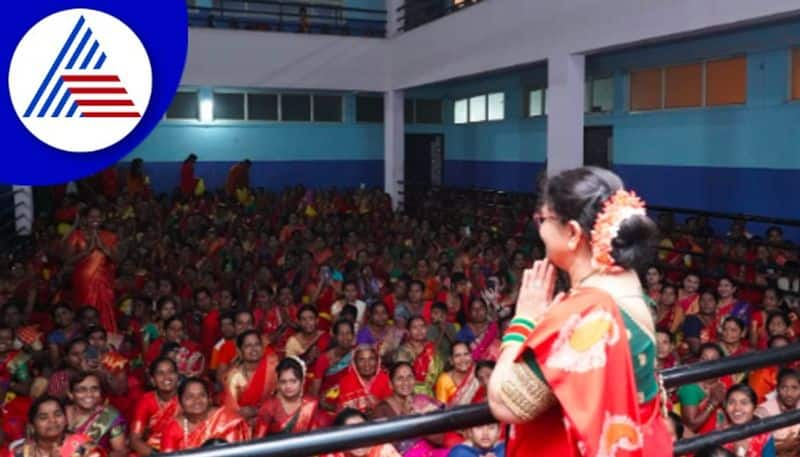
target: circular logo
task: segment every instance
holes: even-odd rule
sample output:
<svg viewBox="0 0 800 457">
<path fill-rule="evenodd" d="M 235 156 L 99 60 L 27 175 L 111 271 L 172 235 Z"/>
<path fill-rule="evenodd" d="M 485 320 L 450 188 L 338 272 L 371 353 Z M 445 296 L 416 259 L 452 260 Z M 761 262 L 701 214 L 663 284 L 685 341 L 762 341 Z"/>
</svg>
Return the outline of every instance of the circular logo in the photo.
<svg viewBox="0 0 800 457">
<path fill-rule="evenodd" d="M 31 134 L 51 147 L 67 152 L 82 153 L 102 150 L 118 143 L 133 131 L 145 115 L 150 101 L 153 84 L 152 68 L 147 52 L 140 39 L 126 24 L 110 14 L 92 9 L 76 8 L 53 13 L 36 23 L 20 40 L 11 59 L 8 77 L 9 91 L 14 109 L 20 121 Z"/>
</svg>

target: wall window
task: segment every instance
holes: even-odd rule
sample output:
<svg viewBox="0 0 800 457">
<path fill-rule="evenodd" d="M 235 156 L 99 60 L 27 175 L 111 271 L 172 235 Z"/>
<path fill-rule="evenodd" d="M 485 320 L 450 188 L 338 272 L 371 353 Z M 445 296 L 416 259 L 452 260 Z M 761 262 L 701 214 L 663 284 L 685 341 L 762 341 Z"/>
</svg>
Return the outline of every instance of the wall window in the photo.
<svg viewBox="0 0 800 457">
<path fill-rule="evenodd" d="M 338 95 L 314 95 L 313 100 L 313 120 L 316 122 L 342 122 L 343 113 L 342 108 L 342 97 Z"/>
<path fill-rule="evenodd" d="M 536 117 L 546 115 L 546 95 L 545 97 L 546 90 L 545 88 L 529 89 L 527 95 L 527 111 L 526 113 L 527 117 Z"/>
<path fill-rule="evenodd" d="M 175 95 L 167 111 L 166 116 L 167 119 L 188 119 L 199 120 L 199 100 L 197 91 L 179 90 Z"/>
<path fill-rule="evenodd" d="M 281 121 L 311 121 L 311 96 L 306 94 L 281 94 Z"/>
<path fill-rule="evenodd" d="M 505 95 L 501 92 L 478 95 L 468 98 L 456 100 L 454 104 L 454 122 L 458 124 L 503 120 L 505 117 Z"/>
<path fill-rule="evenodd" d="M 630 111 L 640 111 L 745 104 L 747 92 L 747 64 L 746 57 L 742 56 L 663 67 L 636 70 L 630 72 Z"/>
<path fill-rule="evenodd" d="M 613 111 L 614 103 L 614 80 L 612 76 L 605 78 L 600 78 L 587 81 L 585 90 L 586 104 L 585 111 L 591 113 L 600 113 Z"/>
<path fill-rule="evenodd" d="M 659 109 L 663 108 L 663 72 L 661 68 L 631 71 L 630 76 L 630 105 L 632 111 L 639 111 Z"/>
<path fill-rule="evenodd" d="M 247 93 L 247 116 L 248 120 L 272 121 L 276 121 L 279 119 L 278 110 L 278 94 L 254 93 Z"/>
<path fill-rule="evenodd" d="M 481 95 L 469 98 L 469 120 L 471 123 L 476 122 L 481 122 L 486 120 L 486 95 Z"/>
<path fill-rule="evenodd" d="M 213 97 L 213 120 L 245 120 L 245 93 L 214 92 Z"/>
<path fill-rule="evenodd" d="M 800 48 L 796 48 L 791 51 L 791 84 L 790 95 L 792 100 L 800 100 Z"/>
<path fill-rule="evenodd" d="M 379 96 L 356 96 L 356 122 L 373 123 L 384 123 L 384 112 L 383 97 Z"/>
<path fill-rule="evenodd" d="M 414 117 L 413 122 L 420 124 L 442 124 L 442 105 L 441 100 L 433 99 L 414 99 Z"/>
<path fill-rule="evenodd" d="M 706 105 L 711 106 L 715 106 L 737 104 L 743 104 L 746 102 L 747 82 L 747 65 L 746 58 L 742 56 L 733 58 L 709 61 L 706 64 Z"/>
<path fill-rule="evenodd" d="M 454 103 L 454 120 L 455 124 L 466 124 L 468 121 L 468 99 L 462 99 L 458 100 Z"/>
<path fill-rule="evenodd" d="M 487 100 L 488 109 L 487 118 L 490 121 L 504 120 L 504 114 L 505 110 L 504 105 L 504 93 L 500 92 L 501 93 L 493 93 L 488 95 Z"/>
<path fill-rule="evenodd" d="M 702 106 L 703 76 L 703 70 L 701 62 L 692 64 L 671 66 L 666 68 L 664 76 L 665 97 L 664 108 L 675 108 L 698 107 Z"/>
</svg>

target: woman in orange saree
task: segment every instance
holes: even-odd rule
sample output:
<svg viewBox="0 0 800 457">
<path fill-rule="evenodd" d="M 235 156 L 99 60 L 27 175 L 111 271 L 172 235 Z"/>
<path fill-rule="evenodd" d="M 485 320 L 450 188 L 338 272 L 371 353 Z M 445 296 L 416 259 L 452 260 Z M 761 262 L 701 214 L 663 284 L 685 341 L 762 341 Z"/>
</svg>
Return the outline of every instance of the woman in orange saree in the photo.
<svg viewBox="0 0 800 457">
<path fill-rule="evenodd" d="M 132 450 L 140 456 L 145 457 L 161 450 L 161 444 L 163 433 L 172 420 L 181 412 L 177 394 L 178 384 L 178 370 L 175 362 L 168 358 L 158 358 L 150 367 L 150 376 L 155 387 L 154 391 L 147 392 L 137 404 L 130 428 L 130 442 Z"/>
<path fill-rule="evenodd" d="M 504 337 L 502 350 L 488 387 L 489 405 L 495 417 L 511 425 L 507 454 L 514 457 L 527 455 L 666 457 L 672 455 L 672 441 L 662 409 L 655 367 L 656 357 L 655 330 L 652 316 L 635 269 L 648 263 L 651 243 L 657 231 L 654 223 L 648 218 L 642 200 L 623 189 L 622 181 L 611 171 L 590 167 L 566 171 L 548 179 L 541 192 L 542 200 L 536 221 L 547 252 L 547 260 L 538 261 L 523 276 L 515 317 Z M 568 273 L 572 290 L 554 298 L 556 266 Z"/>
<path fill-rule="evenodd" d="M 241 359 L 240 363 L 230 370 L 225 383 L 223 397 L 225 406 L 240 415 L 249 422 L 254 423 L 259 407 L 272 396 L 276 385 L 276 374 L 275 369 L 278 363 L 278 356 L 268 347 L 266 353 L 263 341 L 259 333 L 253 329 L 243 333 L 237 337 L 237 345 Z"/>
<path fill-rule="evenodd" d="M 100 314 L 101 325 L 111 334 L 116 333 L 117 329 L 115 311 L 114 287 L 115 267 L 117 256 L 117 238 L 115 234 L 101 229 L 102 215 L 100 208 L 91 207 L 86 214 L 86 224 L 81 228 L 74 231 L 67 239 L 67 263 L 75 265 L 72 273 L 73 301 L 76 306 L 82 306 L 86 305 L 96 308 Z"/>
<path fill-rule="evenodd" d="M 469 347 L 466 342 L 455 342 L 452 347 L 450 362 L 453 369 L 442 373 L 439 377 L 434 388 L 436 399 L 450 407 L 454 406 L 471 404 L 478 393 L 480 389 L 480 384 L 476 374 L 475 365 L 472 358 Z"/>
<path fill-rule="evenodd" d="M 303 395 L 305 379 L 305 364 L 298 358 L 286 358 L 279 363 L 277 368 L 278 384 L 276 395 L 265 402 L 259 410 L 254 435 L 258 438 L 280 434 L 301 433 L 315 429 L 317 424 L 318 400 L 312 397 Z"/>
<path fill-rule="evenodd" d="M 168 453 L 188 449 L 200 448 L 206 441 L 213 439 L 221 439 L 228 443 L 234 443 L 246 441 L 251 438 L 250 430 L 245 420 L 235 412 L 225 407 L 213 408 L 208 390 L 204 382 L 197 378 L 188 378 L 181 385 L 178 391 L 181 411 L 166 428 L 163 434 L 160 453 Z"/>
<path fill-rule="evenodd" d="M 361 345 L 354 350 L 353 361 L 340 383 L 340 394 L 338 398 L 338 411 L 348 407 L 357 409 L 370 417 L 376 405 L 390 396 L 392 392 L 388 375 L 382 370 L 377 349 L 373 346 Z"/>
</svg>

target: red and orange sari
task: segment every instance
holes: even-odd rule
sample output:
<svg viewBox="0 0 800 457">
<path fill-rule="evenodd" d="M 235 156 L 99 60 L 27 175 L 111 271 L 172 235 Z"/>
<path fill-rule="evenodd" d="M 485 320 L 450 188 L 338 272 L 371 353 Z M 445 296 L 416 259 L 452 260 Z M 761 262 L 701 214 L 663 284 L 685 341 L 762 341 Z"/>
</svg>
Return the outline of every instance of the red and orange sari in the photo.
<svg viewBox="0 0 800 457">
<path fill-rule="evenodd" d="M 200 448 L 209 439 L 222 439 L 229 443 L 235 443 L 249 440 L 251 436 L 250 430 L 245 420 L 235 412 L 223 407 L 212 411 L 206 419 L 192 430 L 187 432 L 184 428 L 183 421 L 176 418 L 170 423 L 164 432 L 160 449 L 161 453 L 168 453 L 188 449 Z"/>
<path fill-rule="evenodd" d="M 247 406 L 258 408 L 272 396 L 277 384 L 276 368 L 278 363 L 278 356 L 268 347 L 257 368 L 249 379 L 245 375 L 241 365 L 232 368 L 228 375 L 225 385 L 225 389 L 223 394 L 225 406 L 235 411 Z"/>
<path fill-rule="evenodd" d="M 162 404 L 159 400 L 156 393 L 152 391 L 144 394 L 139 403 L 137 404 L 130 427 L 130 432 L 140 434 L 147 444 L 155 450 L 160 451 L 161 449 L 162 436 L 169 425 L 180 412 L 180 406 L 178 400 L 177 395 L 167 402 Z"/>
<path fill-rule="evenodd" d="M 259 411 L 258 419 L 253 434 L 255 439 L 278 434 L 291 433 L 301 433 L 313 430 L 317 427 L 316 421 L 319 401 L 309 396 L 304 397 L 300 406 L 294 411 L 290 412 L 286 410 L 283 404 L 277 397 L 273 397 L 263 404 Z"/>
<path fill-rule="evenodd" d="M 633 365 L 625 323 L 615 301 L 604 291 L 586 288 L 575 291 L 558 306 L 550 309 L 519 351 L 518 358 L 527 350 L 531 351 L 543 375 L 561 407 L 553 407 L 532 421 L 511 427 L 507 456 L 547 455 L 568 456 L 636 456 L 659 457 L 672 455 L 672 441 L 661 413 L 658 396 L 644 404 L 639 403 Z"/>
<path fill-rule="evenodd" d="M 115 311 L 114 287 L 115 267 L 111 260 L 100 249 L 95 249 L 86 257 L 76 264 L 72 274 L 73 288 L 73 301 L 76 306 L 88 305 L 97 309 L 100 315 L 100 322 L 109 334 L 116 333 L 117 329 Z M 87 235 L 80 229 L 72 233 L 67 242 L 74 252 L 84 251 L 88 244 Z M 117 245 L 117 236 L 111 232 L 100 230 L 98 235 L 102 243 L 110 249 L 115 249 Z"/>
<path fill-rule="evenodd" d="M 355 357 L 353 357 L 353 362 L 350 366 L 340 382 L 339 396 L 337 400 L 338 411 L 347 407 L 351 407 L 367 413 L 373 410 L 377 404 L 392 395 L 389 376 L 381 368 L 379 363 L 377 368 L 377 372 L 371 379 L 367 380 L 363 379 L 359 373 L 355 365 Z M 361 349 L 356 349 L 356 353 Z"/>
</svg>

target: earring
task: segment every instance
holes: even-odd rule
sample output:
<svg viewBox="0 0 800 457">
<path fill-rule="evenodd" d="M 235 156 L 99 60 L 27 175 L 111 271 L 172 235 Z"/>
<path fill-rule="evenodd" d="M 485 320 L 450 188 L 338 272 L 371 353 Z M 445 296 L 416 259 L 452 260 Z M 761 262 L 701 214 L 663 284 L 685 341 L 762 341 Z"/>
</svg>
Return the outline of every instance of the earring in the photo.
<svg viewBox="0 0 800 457">
<path fill-rule="evenodd" d="M 34 430 L 32 425 L 28 424 L 26 427 L 26 437 L 29 439 L 33 439 L 34 434 Z"/>
</svg>

